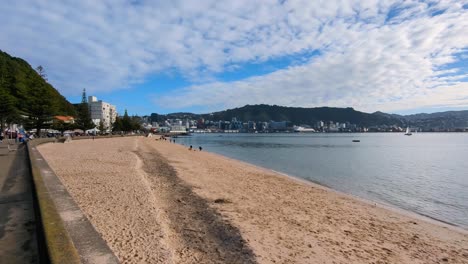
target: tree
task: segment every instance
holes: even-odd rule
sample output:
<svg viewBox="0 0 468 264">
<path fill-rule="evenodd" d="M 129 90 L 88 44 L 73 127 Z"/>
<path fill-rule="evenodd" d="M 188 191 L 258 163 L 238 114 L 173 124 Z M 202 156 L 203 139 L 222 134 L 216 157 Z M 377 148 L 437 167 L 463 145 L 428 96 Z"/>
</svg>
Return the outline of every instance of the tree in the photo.
<svg viewBox="0 0 468 264">
<path fill-rule="evenodd" d="M 47 78 L 44 70 L 42 66 L 38 67 L 36 72 L 25 60 L 13 57 L 4 52 L 0 51 L 0 89 L 2 91 L 0 95 L 0 123 L 5 124 L 5 122 L 10 123 L 23 124 L 26 129 L 31 128 L 36 128 L 39 135 L 42 128 L 46 128 L 52 124 L 52 117 L 55 115 L 74 115 L 75 112 L 72 106 L 56 89 L 46 82 Z"/>
<path fill-rule="evenodd" d="M 14 97 L 9 94 L 3 87 L 0 87 L 0 128 L 2 132 L 4 131 L 4 127 L 5 123 L 10 123 L 16 119 L 20 119 L 18 117 L 18 111 L 15 106 L 15 102 Z"/>
<path fill-rule="evenodd" d="M 96 127 L 94 123 L 92 121 L 88 106 L 88 103 L 82 103 L 77 106 L 77 114 L 76 125 L 79 129 L 86 130 Z"/>
<path fill-rule="evenodd" d="M 26 127 L 33 128 L 37 129 L 37 134 L 39 137 L 41 133 L 41 129 L 48 127 L 52 122 L 52 117 L 56 114 L 57 110 L 57 104 L 56 100 L 54 100 L 50 90 L 46 87 L 44 83 L 33 79 L 31 86 L 30 92 L 27 96 L 28 103 L 25 108 L 25 112 L 28 117 L 27 118 Z"/>
<path fill-rule="evenodd" d="M 132 127 L 133 129 L 132 123 L 130 117 L 129 118 L 126 108 L 124 114 L 124 115 L 122 119 L 122 131 L 129 132 L 133 130 Z"/>
<path fill-rule="evenodd" d="M 40 64 L 36 69 L 37 72 L 41 78 L 45 81 L 47 81 L 47 79 L 48 81 L 47 76 L 44 69 Z"/>
<path fill-rule="evenodd" d="M 132 116 L 131 120 L 131 124 L 132 130 L 140 130 L 141 128 L 141 118 L 137 116 Z"/>
<path fill-rule="evenodd" d="M 98 129 L 99 129 L 101 134 L 103 134 L 105 129 L 104 124 L 105 123 L 101 120 L 99 123 L 99 125 Z"/>
<path fill-rule="evenodd" d="M 73 124 L 67 123 L 61 120 L 53 120 L 52 126 L 52 129 L 57 130 L 63 133 L 64 131 L 73 129 Z"/>
<path fill-rule="evenodd" d="M 117 116 L 115 121 L 112 125 L 112 131 L 117 132 L 123 131 L 122 120 L 119 116 Z"/>
<path fill-rule="evenodd" d="M 87 101 L 86 94 L 86 89 L 83 89 L 82 95 L 82 99 L 81 103 L 77 107 L 77 115 L 76 126 L 81 129 L 83 130 L 87 130 L 93 128 L 95 128 L 95 124 L 92 122 L 91 115 L 89 109 L 89 105 Z"/>
</svg>

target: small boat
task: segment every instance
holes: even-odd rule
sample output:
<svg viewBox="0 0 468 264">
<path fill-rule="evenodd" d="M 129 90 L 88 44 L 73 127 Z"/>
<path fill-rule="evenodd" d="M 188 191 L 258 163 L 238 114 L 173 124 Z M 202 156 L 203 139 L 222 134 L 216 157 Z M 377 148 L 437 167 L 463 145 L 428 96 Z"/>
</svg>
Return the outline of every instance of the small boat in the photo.
<svg viewBox="0 0 468 264">
<path fill-rule="evenodd" d="M 406 131 L 407 132 L 403 135 L 410 136 L 412 135 L 411 131 L 409 127 L 407 127 Z"/>
<path fill-rule="evenodd" d="M 352 140 L 352 142 L 360 142 L 360 140 L 354 139 L 356 140 Z"/>
</svg>

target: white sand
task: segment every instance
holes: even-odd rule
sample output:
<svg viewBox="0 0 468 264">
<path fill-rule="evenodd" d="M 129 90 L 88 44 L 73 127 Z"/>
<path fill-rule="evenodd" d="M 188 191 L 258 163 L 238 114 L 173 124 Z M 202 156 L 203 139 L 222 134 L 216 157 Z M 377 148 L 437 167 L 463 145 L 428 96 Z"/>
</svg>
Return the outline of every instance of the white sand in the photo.
<svg viewBox="0 0 468 264">
<path fill-rule="evenodd" d="M 207 152 L 191 151 L 182 146 L 149 138 L 116 138 L 108 139 L 74 141 L 68 144 L 49 144 L 38 147 L 41 152 L 93 224 L 122 262 L 127 263 L 295 263 L 468 263 L 468 235 L 463 232 L 379 207 L 315 185 L 300 182 L 270 171 Z"/>
</svg>

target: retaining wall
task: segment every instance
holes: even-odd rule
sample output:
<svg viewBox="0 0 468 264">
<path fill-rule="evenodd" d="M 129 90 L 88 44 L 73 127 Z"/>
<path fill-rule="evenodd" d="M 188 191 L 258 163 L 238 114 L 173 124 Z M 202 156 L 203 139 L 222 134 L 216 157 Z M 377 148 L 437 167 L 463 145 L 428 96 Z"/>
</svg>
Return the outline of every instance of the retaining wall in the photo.
<svg viewBox="0 0 468 264">
<path fill-rule="evenodd" d="M 39 230 L 43 237 L 38 240 L 40 245 L 47 254 L 43 258 L 54 264 L 71 263 L 95 263 L 110 264 L 119 263 L 117 258 L 100 235 L 94 228 L 75 202 L 61 182 L 36 148 L 40 144 L 57 142 L 56 138 L 36 139 L 28 142 L 28 151 L 35 192 L 34 194 L 37 205 L 37 209 L 38 220 L 41 224 Z"/>
</svg>

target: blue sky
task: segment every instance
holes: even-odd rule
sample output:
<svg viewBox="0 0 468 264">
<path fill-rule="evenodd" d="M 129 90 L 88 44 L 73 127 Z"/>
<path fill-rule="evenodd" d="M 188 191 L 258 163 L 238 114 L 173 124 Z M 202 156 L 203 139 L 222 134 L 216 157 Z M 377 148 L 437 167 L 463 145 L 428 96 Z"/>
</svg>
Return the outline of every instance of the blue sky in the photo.
<svg viewBox="0 0 468 264">
<path fill-rule="evenodd" d="M 246 104 L 274 104 L 288 106 L 313 107 L 323 106 L 350 107 L 367 112 L 382 111 L 401 114 L 468 109 L 468 1 L 346 1 L 342 0 L 314 1 L 303 0 L 291 1 L 213 1 L 209 0 L 197 1 L 39 1 L 19 0 L 0 6 L 0 49 L 12 55 L 26 59 L 33 67 L 41 65 L 46 69 L 50 83 L 72 102 L 80 102 L 83 87 L 89 94 L 116 105 L 121 114 L 125 108 L 131 114 L 165 113 L 183 111 L 202 113 L 242 106 Z"/>
</svg>

